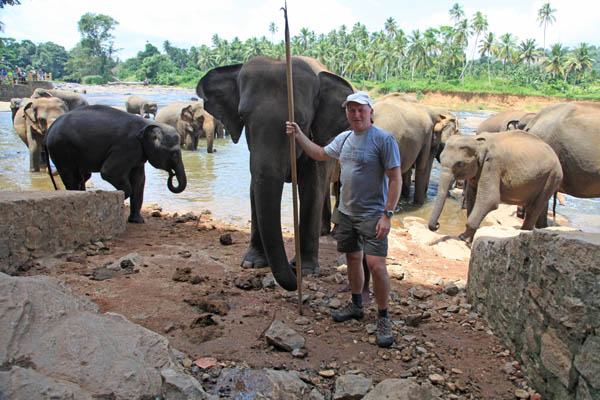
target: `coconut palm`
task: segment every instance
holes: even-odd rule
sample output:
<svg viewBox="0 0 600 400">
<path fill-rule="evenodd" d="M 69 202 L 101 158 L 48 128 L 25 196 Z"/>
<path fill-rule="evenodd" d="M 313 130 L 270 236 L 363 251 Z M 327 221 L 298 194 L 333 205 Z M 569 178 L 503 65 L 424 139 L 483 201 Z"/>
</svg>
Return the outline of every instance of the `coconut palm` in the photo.
<svg viewBox="0 0 600 400">
<path fill-rule="evenodd" d="M 514 55 L 515 47 L 515 37 L 510 33 L 506 33 L 500 37 L 500 42 L 498 48 L 498 55 L 502 58 L 503 62 L 503 74 L 502 83 L 504 87 L 504 81 L 506 70 L 506 65 L 509 60 L 511 60 Z"/>
<path fill-rule="evenodd" d="M 394 38 L 397 28 L 397 24 L 393 17 L 389 17 L 385 22 L 384 28 L 390 38 Z"/>
<path fill-rule="evenodd" d="M 544 25 L 544 39 L 543 48 L 545 52 L 546 46 L 545 48 L 546 40 L 546 29 L 548 24 L 551 24 L 557 20 L 553 15 L 556 9 L 552 9 L 549 2 L 543 5 L 538 11 L 538 16 L 537 20 L 540 22 L 540 26 Z"/>
<path fill-rule="evenodd" d="M 573 69 L 575 73 L 575 80 L 574 84 L 577 85 L 578 79 L 577 79 L 580 75 L 584 77 L 587 70 L 592 70 L 593 66 L 593 62 L 590 56 L 590 49 L 587 43 L 580 43 L 579 47 L 575 48 L 571 54 L 573 61 Z"/>
<path fill-rule="evenodd" d="M 271 22 L 269 25 L 269 32 L 271 33 L 272 39 L 271 37 L 271 41 L 272 43 L 274 39 L 274 35 L 278 30 L 278 28 L 275 22 Z"/>
<path fill-rule="evenodd" d="M 487 56 L 488 66 L 488 83 L 491 84 L 490 65 L 492 55 L 496 46 L 495 45 L 496 38 L 494 32 L 488 32 L 487 36 L 481 40 L 481 43 L 479 47 L 479 51 L 480 57 Z"/>
<path fill-rule="evenodd" d="M 567 58 L 568 48 L 564 47 L 559 43 L 557 43 L 552 46 L 550 56 L 545 63 L 545 68 L 546 72 L 551 72 L 553 79 L 564 73 L 565 66 Z"/>
<path fill-rule="evenodd" d="M 462 8 L 463 7 L 458 4 L 460 3 L 455 3 L 449 11 L 451 17 L 457 24 L 464 16 L 464 12 Z"/>
<path fill-rule="evenodd" d="M 411 80 L 414 80 L 414 73 L 417 68 L 421 69 L 422 73 L 429 64 L 430 60 L 427 53 L 426 42 L 424 37 L 418 29 L 413 31 L 409 39 L 410 44 L 408 52 L 409 57 L 412 67 Z"/>
<path fill-rule="evenodd" d="M 524 61 L 528 63 L 527 83 L 529 83 L 529 79 L 531 74 L 531 64 L 537 60 L 539 53 L 536 47 L 535 39 L 528 39 L 521 42 L 519 46 L 518 59 L 520 61 Z"/>
<path fill-rule="evenodd" d="M 476 13 L 471 21 L 471 27 L 475 36 L 475 40 L 473 46 L 472 54 L 471 59 L 471 74 L 473 66 L 475 53 L 477 46 L 478 39 L 480 34 L 487 32 L 488 26 L 488 22 L 486 17 L 482 13 L 478 11 Z"/>
</svg>

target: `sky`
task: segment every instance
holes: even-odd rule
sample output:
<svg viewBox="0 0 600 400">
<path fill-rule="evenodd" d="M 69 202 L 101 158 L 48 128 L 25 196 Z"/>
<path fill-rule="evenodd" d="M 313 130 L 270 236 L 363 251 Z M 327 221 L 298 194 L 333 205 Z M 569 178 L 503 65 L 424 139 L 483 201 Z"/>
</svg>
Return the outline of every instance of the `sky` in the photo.
<svg viewBox="0 0 600 400">
<path fill-rule="evenodd" d="M 213 34 L 230 41 L 236 37 L 243 41 L 252 37 L 263 37 L 278 42 L 284 39 L 284 0 L 168 0 L 20 0 L 21 5 L 7 6 L 0 10 L 0 19 L 4 24 L 4 32 L 0 32 L 0 36 L 13 38 L 19 41 L 27 39 L 37 44 L 50 41 L 62 46 L 69 52 L 81 38 L 76 26 L 82 15 L 88 12 L 108 15 L 119 23 L 114 30 L 116 55 L 122 60 L 134 57 L 150 43 L 163 52 L 163 41 L 168 40 L 172 46 L 186 49 L 204 44 L 211 47 Z M 390 16 L 408 36 L 413 30 L 454 24 L 448 12 L 457 1 L 469 19 L 479 10 L 487 17 L 490 31 L 499 36 L 507 32 L 517 36 L 517 44 L 526 39 L 535 39 L 539 47 L 543 45 L 543 29 L 537 20 L 537 12 L 547 0 L 461 0 L 287 0 L 290 35 L 297 35 L 302 27 L 318 33 L 326 34 L 344 24 L 349 31 L 356 22 L 364 24 L 369 32 L 383 30 L 385 22 Z M 584 41 L 590 45 L 600 46 L 600 0 L 550 0 L 556 21 L 546 29 L 546 47 L 558 42 L 573 49 Z M 270 22 L 275 22 L 278 30 L 273 36 L 269 30 Z"/>
</svg>

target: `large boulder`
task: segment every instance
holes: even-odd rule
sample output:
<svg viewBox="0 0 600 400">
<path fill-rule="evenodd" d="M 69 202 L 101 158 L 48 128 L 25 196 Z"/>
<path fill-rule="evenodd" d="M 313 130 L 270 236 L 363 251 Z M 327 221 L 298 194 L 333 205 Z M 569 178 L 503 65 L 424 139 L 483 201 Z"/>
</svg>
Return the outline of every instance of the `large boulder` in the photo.
<svg viewBox="0 0 600 400">
<path fill-rule="evenodd" d="M 596 399 L 600 397 L 600 235 L 580 232 L 569 228 L 556 227 L 530 231 L 522 231 L 497 227 L 485 227 L 478 230 L 473 243 L 469 269 L 467 293 L 469 300 L 485 318 L 505 344 L 520 361 L 523 369 L 532 386 L 545 398 L 578 399 Z"/>
<path fill-rule="evenodd" d="M 154 398 L 160 396 L 185 399 L 204 399 L 208 397 L 199 383 L 185 372 L 175 359 L 167 339 L 151 331 L 130 322 L 122 316 L 114 313 L 99 314 L 97 306 L 86 299 L 75 294 L 63 283 L 53 278 L 41 276 L 33 277 L 12 277 L 0 272 L 0 370 L 0 398 L 21 399 L 43 399 L 56 398 L 89 399 L 95 398 L 126 399 Z"/>
</svg>

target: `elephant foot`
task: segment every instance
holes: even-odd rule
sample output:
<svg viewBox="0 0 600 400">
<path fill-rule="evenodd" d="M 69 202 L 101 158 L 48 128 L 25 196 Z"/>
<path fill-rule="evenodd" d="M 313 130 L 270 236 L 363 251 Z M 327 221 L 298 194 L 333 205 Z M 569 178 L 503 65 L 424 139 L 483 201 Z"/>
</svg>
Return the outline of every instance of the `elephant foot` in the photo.
<svg viewBox="0 0 600 400">
<path fill-rule="evenodd" d="M 465 231 L 459 235 L 459 239 L 464 241 L 467 246 L 470 247 L 473 239 L 473 236 L 468 233 L 468 231 Z"/>
<path fill-rule="evenodd" d="M 315 275 L 319 273 L 320 271 L 320 266 L 317 262 L 313 262 L 302 260 L 302 274 L 305 275 Z M 296 272 L 296 261 L 295 257 L 290 261 L 290 265 L 295 274 Z"/>
<path fill-rule="evenodd" d="M 241 266 L 245 269 L 258 268 L 264 268 L 268 266 L 268 263 L 264 254 L 262 251 L 259 251 L 251 247 L 249 247 L 247 251 L 242 260 Z"/>
<path fill-rule="evenodd" d="M 128 218 L 128 222 L 133 223 L 143 223 L 145 222 L 144 218 L 140 215 L 135 215 L 131 214 Z"/>
</svg>

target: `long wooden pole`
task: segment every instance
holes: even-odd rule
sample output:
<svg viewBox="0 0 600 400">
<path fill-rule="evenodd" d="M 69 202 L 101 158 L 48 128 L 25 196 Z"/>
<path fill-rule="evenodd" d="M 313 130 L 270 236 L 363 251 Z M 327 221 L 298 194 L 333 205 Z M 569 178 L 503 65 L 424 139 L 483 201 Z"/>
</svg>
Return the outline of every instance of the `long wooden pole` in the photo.
<svg viewBox="0 0 600 400">
<path fill-rule="evenodd" d="M 292 182 L 293 202 L 294 231 L 295 245 L 296 270 L 298 293 L 298 310 L 300 315 L 303 315 L 302 292 L 302 271 L 299 230 L 298 215 L 297 173 L 296 168 L 296 158 L 295 135 L 290 136 L 290 155 Z M 288 104 L 288 120 L 294 123 L 294 108 L 293 89 L 292 70 L 290 44 L 289 28 L 287 14 L 287 0 L 284 7 L 285 27 L 286 68 Z"/>
</svg>

